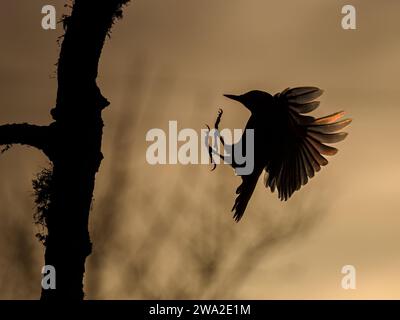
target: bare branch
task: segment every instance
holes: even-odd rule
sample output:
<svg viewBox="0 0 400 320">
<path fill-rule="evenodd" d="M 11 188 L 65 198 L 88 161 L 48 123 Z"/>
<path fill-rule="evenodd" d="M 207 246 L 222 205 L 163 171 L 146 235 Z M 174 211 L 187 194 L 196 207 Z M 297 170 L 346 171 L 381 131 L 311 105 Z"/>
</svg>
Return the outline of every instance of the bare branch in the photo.
<svg viewBox="0 0 400 320">
<path fill-rule="evenodd" d="M 0 145 L 4 145 L 8 146 L 14 144 L 18 144 L 31 146 L 39 149 L 44 151 L 48 143 L 47 143 L 49 136 L 49 126 L 41 126 L 33 125 L 25 123 L 20 124 L 8 124 L 0 126 Z"/>
</svg>

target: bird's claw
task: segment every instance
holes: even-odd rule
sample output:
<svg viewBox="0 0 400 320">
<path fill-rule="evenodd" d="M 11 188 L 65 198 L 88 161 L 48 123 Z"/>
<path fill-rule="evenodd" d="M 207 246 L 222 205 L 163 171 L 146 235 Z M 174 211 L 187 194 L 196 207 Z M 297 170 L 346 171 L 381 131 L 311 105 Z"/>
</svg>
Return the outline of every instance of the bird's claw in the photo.
<svg viewBox="0 0 400 320">
<path fill-rule="evenodd" d="M 211 145 L 210 147 L 208 140 L 209 136 L 209 132 L 211 131 L 210 127 L 206 124 L 206 126 L 208 130 L 208 134 L 206 138 L 207 140 L 208 150 L 211 163 L 213 166 L 211 170 L 212 171 L 214 171 L 215 170 L 217 166 L 213 158 L 213 152 L 215 152 L 212 147 Z M 217 118 L 214 125 L 214 129 L 219 130 L 219 126 L 223 112 L 222 108 L 220 108 L 218 109 Z M 220 138 L 222 143 L 224 143 L 224 142 L 221 136 Z"/>
<path fill-rule="evenodd" d="M 218 130 L 221 119 L 223 112 L 224 111 L 220 108 L 219 108 L 216 121 L 215 122 L 214 128 L 217 130 Z"/>
</svg>

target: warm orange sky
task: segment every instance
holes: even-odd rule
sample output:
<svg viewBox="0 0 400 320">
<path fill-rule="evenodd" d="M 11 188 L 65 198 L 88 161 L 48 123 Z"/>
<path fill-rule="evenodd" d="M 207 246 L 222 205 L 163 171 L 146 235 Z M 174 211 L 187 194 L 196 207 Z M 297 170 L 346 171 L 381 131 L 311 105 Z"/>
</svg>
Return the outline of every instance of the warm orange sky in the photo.
<svg viewBox="0 0 400 320">
<path fill-rule="evenodd" d="M 180 270 L 175 264 L 185 264 L 177 244 L 188 243 L 201 224 L 207 231 L 195 241 L 216 244 L 209 236 L 218 218 L 221 233 L 237 233 L 241 243 L 225 247 L 234 260 L 238 248 L 252 245 L 256 238 L 305 215 L 318 219 L 309 230 L 265 251 L 254 269 L 248 271 L 235 296 L 219 293 L 218 297 L 259 298 L 322 298 L 400 298 L 400 192 L 398 186 L 400 180 L 398 140 L 400 136 L 398 86 L 400 70 L 400 44 L 398 40 L 400 3 L 394 0 L 370 1 L 352 0 L 357 10 L 357 30 L 345 31 L 341 28 L 341 8 L 349 1 L 287 0 L 276 1 L 254 0 L 134 0 L 126 9 L 124 19 L 118 22 L 104 48 L 99 75 L 99 86 L 112 105 L 105 113 L 104 161 L 97 182 L 91 225 L 96 254 L 100 255 L 99 287 L 87 290 L 88 298 L 139 298 L 147 295 L 127 285 L 143 273 L 139 262 L 138 243 L 143 244 L 144 251 L 151 256 L 153 232 L 148 230 L 151 218 L 158 222 L 158 214 L 169 216 L 167 225 L 175 228 L 152 265 L 152 270 L 160 279 L 149 286 L 155 292 L 163 291 L 164 280 Z M 222 127 L 242 128 L 249 115 L 239 105 L 224 98 L 222 93 L 240 93 L 256 88 L 274 93 L 288 86 L 315 85 L 325 90 L 317 116 L 344 109 L 354 121 L 348 130 L 350 136 L 338 146 L 340 151 L 320 173 L 287 203 L 282 203 L 259 184 L 242 223 L 234 224 L 229 213 L 239 181 L 228 167 L 221 166 L 211 174 L 206 166 L 174 166 L 154 167 L 145 163 L 146 133 L 151 128 L 167 128 L 169 120 L 178 120 L 179 127 L 199 130 L 215 119 L 218 106 L 224 109 Z M 41 30 L 41 6 L 54 3 L 61 17 L 63 1 L 14 0 L 3 4 L 0 13 L 0 95 L 2 102 L 0 122 L 29 122 L 46 125 L 50 120 L 49 111 L 54 104 L 56 91 L 55 67 L 58 51 L 56 39 L 62 32 Z M 38 296 L 38 278 L 43 259 L 41 246 L 34 238 L 35 230 L 32 226 L 33 203 L 30 182 L 36 172 L 46 165 L 46 159 L 33 149 L 16 147 L 0 156 L 0 216 L 0 298 L 34 298 Z M 357 290 L 341 289 L 341 267 L 349 263 L 357 268 Z M 114 183 L 126 192 L 108 197 Z M 231 261 L 222 267 L 222 273 L 233 273 Z M 107 229 L 107 222 L 112 217 L 117 229 Z M 88 276 L 95 268 L 89 257 Z M 212 288 L 203 295 L 211 298 Z M 97 229 L 102 220 L 104 229 Z"/>
</svg>

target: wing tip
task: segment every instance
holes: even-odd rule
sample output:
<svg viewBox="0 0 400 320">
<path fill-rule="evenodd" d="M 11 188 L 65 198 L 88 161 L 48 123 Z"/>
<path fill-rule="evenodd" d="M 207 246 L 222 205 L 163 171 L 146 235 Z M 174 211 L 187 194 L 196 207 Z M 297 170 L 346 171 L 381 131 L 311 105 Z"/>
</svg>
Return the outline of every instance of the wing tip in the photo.
<svg viewBox="0 0 400 320">
<path fill-rule="evenodd" d="M 235 202 L 234 206 L 232 207 L 231 212 L 234 212 L 233 218 L 236 223 L 237 223 L 242 219 L 244 212 L 243 210 L 243 213 L 241 209 L 241 211 L 238 211 L 237 204 L 239 204 Z"/>
</svg>

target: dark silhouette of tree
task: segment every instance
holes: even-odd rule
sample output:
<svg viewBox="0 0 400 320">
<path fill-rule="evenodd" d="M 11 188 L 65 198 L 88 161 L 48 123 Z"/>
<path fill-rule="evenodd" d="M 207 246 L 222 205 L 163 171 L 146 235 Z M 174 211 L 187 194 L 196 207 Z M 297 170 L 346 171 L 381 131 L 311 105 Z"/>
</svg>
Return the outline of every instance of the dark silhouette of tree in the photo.
<svg viewBox="0 0 400 320">
<path fill-rule="evenodd" d="M 9 124 L 0 126 L 0 145 L 5 145 L 5 150 L 15 143 L 34 147 L 44 152 L 51 162 L 51 169 L 42 172 L 34 182 L 37 210 L 36 221 L 47 227 L 47 233 L 39 235 L 46 247 L 45 256 L 45 264 L 54 266 L 56 270 L 56 290 L 42 290 L 41 298 L 45 300 L 66 298 L 80 300 L 84 298 L 83 285 L 86 258 L 91 252 L 92 246 L 88 230 L 88 222 L 96 175 L 103 157 L 101 150 L 103 122 L 101 111 L 110 104 L 102 95 L 96 83 L 99 60 L 105 39 L 116 19 L 122 18 L 122 8 L 130 0 L 98 0 L 94 2 L 82 0 L 73 1 L 71 15 L 63 18 L 64 33 L 57 69 L 58 88 L 56 105 L 51 111 L 53 122 L 47 126 L 38 126 L 30 124 Z"/>
</svg>

